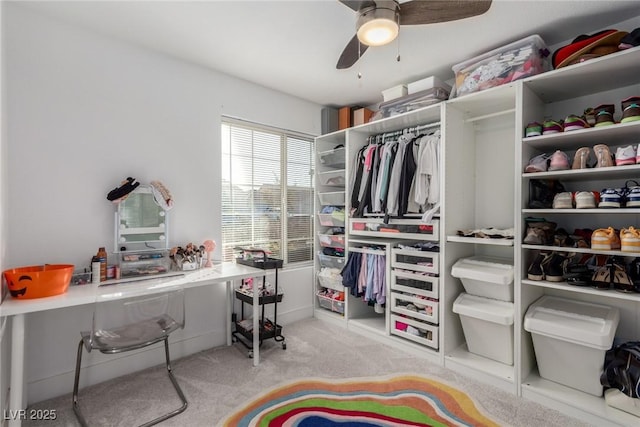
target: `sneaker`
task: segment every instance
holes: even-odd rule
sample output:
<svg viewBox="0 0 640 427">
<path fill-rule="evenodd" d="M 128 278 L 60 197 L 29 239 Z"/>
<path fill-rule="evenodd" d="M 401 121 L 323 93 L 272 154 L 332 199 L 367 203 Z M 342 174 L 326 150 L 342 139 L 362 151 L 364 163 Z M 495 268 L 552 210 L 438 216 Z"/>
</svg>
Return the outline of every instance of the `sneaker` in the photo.
<svg viewBox="0 0 640 427">
<path fill-rule="evenodd" d="M 547 120 L 543 122 L 543 130 L 542 134 L 544 135 L 557 133 L 562 132 L 563 132 L 563 126 L 562 122 L 558 122 L 553 120 Z"/>
<path fill-rule="evenodd" d="M 589 147 L 582 147 L 575 151 L 572 169 L 584 169 L 588 167 L 588 163 L 590 159 L 590 153 L 591 151 Z"/>
<path fill-rule="evenodd" d="M 540 123 L 536 122 L 531 122 L 526 126 L 525 131 L 525 137 L 529 137 L 538 136 L 542 135 L 542 126 Z"/>
<path fill-rule="evenodd" d="M 597 229 L 593 232 L 591 239 L 591 248 L 595 250 L 616 250 L 620 249 L 621 245 L 620 239 L 618 234 L 613 227 Z"/>
<path fill-rule="evenodd" d="M 585 209 L 596 208 L 596 196 L 594 192 L 588 191 L 580 191 L 575 194 L 574 198 L 575 202 L 575 207 L 578 209 Z"/>
<path fill-rule="evenodd" d="M 640 292 L 640 258 L 636 258 L 628 265 L 628 270 L 629 276 L 634 285 L 635 292 Z"/>
<path fill-rule="evenodd" d="M 580 116 L 574 115 L 569 115 L 564 121 L 563 128 L 565 132 L 569 131 L 585 129 L 590 127 L 586 120 Z"/>
<path fill-rule="evenodd" d="M 590 107 L 586 109 L 585 109 L 583 113 L 583 117 L 585 117 L 585 119 L 590 126 L 593 127 L 596 123 L 595 109 Z"/>
<path fill-rule="evenodd" d="M 526 226 L 526 235 L 523 241 L 524 244 L 541 245 L 553 244 L 555 231 L 557 224 L 554 222 L 547 221 L 543 218 L 532 218 L 525 218 Z"/>
<path fill-rule="evenodd" d="M 548 163 L 550 156 L 546 154 L 541 154 L 530 159 L 529 164 L 526 166 L 525 171 L 527 173 L 539 172 L 543 172 L 547 171 L 548 167 Z"/>
<path fill-rule="evenodd" d="M 577 286 L 587 286 L 591 284 L 592 273 L 586 265 L 575 262 L 568 262 L 565 268 L 563 276 L 566 282 L 569 284 Z"/>
<path fill-rule="evenodd" d="M 568 259 L 560 253 L 556 252 L 552 252 L 551 256 L 544 260 L 542 264 L 543 269 L 545 274 L 545 280 L 552 282 L 564 282 L 564 268 Z"/>
<path fill-rule="evenodd" d="M 614 166 L 613 156 L 610 151 L 608 146 L 604 144 L 596 144 L 593 148 L 597 161 L 596 168 L 605 167 L 609 167 Z"/>
<path fill-rule="evenodd" d="M 615 124 L 613 115 L 615 111 L 615 106 L 612 104 L 603 104 L 595 107 L 596 121 L 595 127 L 607 126 Z"/>
<path fill-rule="evenodd" d="M 640 120 L 640 97 L 631 97 L 622 101 L 621 104 L 623 112 L 622 116 L 621 123 L 631 122 Z"/>
<path fill-rule="evenodd" d="M 621 251 L 628 252 L 640 252 L 640 231 L 632 226 L 628 228 L 624 228 L 620 231 Z"/>
<path fill-rule="evenodd" d="M 631 208 L 634 207 L 640 207 L 640 185 L 634 185 L 627 187 L 625 194 L 625 207 Z M 633 181 L 634 182 L 637 184 L 637 182 Z"/>
<path fill-rule="evenodd" d="M 616 149 L 615 160 L 616 166 L 627 165 L 635 164 L 636 162 L 637 150 L 631 145 L 623 147 L 619 147 Z"/>
<path fill-rule="evenodd" d="M 619 208 L 623 206 L 625 201 L 624 196 L 624 190 L 620 188 L 605 188 L 600 193 L 600 201 L 598 205 L 599 208 Z"/>
<path fill-rule="evenodd" d="M 567 154 L 563 151 L 557 150 L 550 158 L 548 170 L 551 171 L 562 170 L 566 170 L 570 169 L 569 158 Z"/>
<path fill-rule="evenodd" d="M 552 209 L 569 209 L 573 208 L 573 198 L 571 192 L 560 192 L 555 195 L 553 200 Z"/>
</svg>

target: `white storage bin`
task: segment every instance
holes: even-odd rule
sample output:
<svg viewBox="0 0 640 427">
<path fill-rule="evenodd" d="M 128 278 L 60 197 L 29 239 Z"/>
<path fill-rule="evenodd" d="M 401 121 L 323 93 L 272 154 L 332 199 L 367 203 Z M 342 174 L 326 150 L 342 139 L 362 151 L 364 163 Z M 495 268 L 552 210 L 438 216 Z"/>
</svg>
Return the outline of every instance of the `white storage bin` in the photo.
<svg viewBox="0 0 640 427">
<path fill-rule="evenodd" d="M 476 257 L 464 258 L 460 259 L 452 266 L 451 275 L 461 280 L 466 292 L 469 294 L 489 298 L 505 301 L 513 301 L 513 284 L 514 278 L 513 265 L 511 261 L 506 259 L 477 256 Z"/>
<path fill-rule="evenodd" d="M 546 295 L 529 306 L 525 316 L 524 329 L 531 333 L 540 376 L 546 379 L 601 397 L 604 391 L 599 379 L 604 367 L 605 352 L 611 348 L 619 320 L 618 308 Z"/>
<path fill-rule="evenodd" d="M 394 99 L 402 97 L 408 94 L 408 90 L 407 85 L 403 84 L 396 86 L 382 91 L 383 99 L 385 102 Z"/>
<path fill-rule="evenodd" d="M 320 184 L 326 186 L 331 186 L 344 187 L 345 183 L 345 169 L 338 169 L 340 170 L 335 170 L 324 172 L 318 172 L 318 179 Z"/>
<path fill-rule="evenodd" d="M 334 206 L 345 206 L 345 194 L 344 190 L 339 192 L 332 192 L 318 193 L 321 205 Z"/>
<path fill-rule="evenodd" d="M 513 366 L 514 340 L 513 324 L 514 320 L 514 310 L 513 303 L 471 295 L 466 293 L 461 293 L 456 299 L 453 305 L 453 313 L 459 313 L 468 349 L 472 353 Z"/>
<path fill-rule="evenodd" d="M 318 157 L 322 165 L 333 168 L 338 169 L 345 169 L 345 155 L 346 151 L 344 147 L 340 147 L 334 149 L 318 153 Z"/>
<path fill-rule="evenodd" d="M 339 269 L 327 268 L 322 268 L 317 274 L 319 284 L 323 287 L 335 290 L 342 292 L 344 291 L 344 287 L 342 283 L 342 277 Z"/>
<path fill-rule="evenodd" d="M 409 83 L 407 86 L 407 90 L 409 95 L 436 87 L 442 88 L 449 92 L 451 91 L 451 86 L 444 82 L 436 76 L 431 76 Z"/>
</svg>

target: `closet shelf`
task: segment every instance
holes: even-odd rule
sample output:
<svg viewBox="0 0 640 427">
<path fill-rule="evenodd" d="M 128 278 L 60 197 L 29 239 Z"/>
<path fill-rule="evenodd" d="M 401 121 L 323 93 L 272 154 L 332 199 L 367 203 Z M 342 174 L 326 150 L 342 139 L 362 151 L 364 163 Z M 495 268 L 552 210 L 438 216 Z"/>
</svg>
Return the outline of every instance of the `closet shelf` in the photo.
<svg viewBox="0 0 640 427">
<path fill-rule="evenodd" d="M 564 252 L 608 255 L 628 257 L 640 256 L 640 253 L 636 252 L 626 252 L 618 250 L 596 250 L 589 248 L 577 248 L 567 247 L 551 246 L 539 245 L 523 244 L 522 249 L 542 250 L 549 251 Z"/>
<path fill-rule="evenodd" d="M 521 283 L 528 285 L 560 290 L 569 291 L 576 293 L 595 295 L 599 297 L 611 298 L 640 302 L 640 294 L 636 293 L 624 293 L 611 289 L 605 290 L 601 290 L 587 286 L 579 286 L 571 285 L 565 282 L 534 281 L 533 280 L 523 279 Z"/>
<path fill-rule="evenodd" d="M 561 149 L 565 150 L 576 149 L 585 146 L 590 146 L 594 145 L 594 141 L 604 141 L 609 147 L 619 145 L 628 144 L 630 139 L 634 141 L 640 131 L 640 121 L 626 123 L 620 123 L 613 125 L 595 128 L 590 128 L 574 131 L 523 138 L 522 142 L 533 147 L 546 150 L 549 149 Z"/>
<path fill-rule="evenodd" d="M 633 214 L 635 215 L 640 214 L 640 208 L 595 208 L 593 209 L 523 209 L 521 213 L 530 215 L 551 214 L 597 214 L 610 215 Z"/>
<path fill-rule="evenodd" d="M 498 362 L 485 357 L 480 356 L 473 353 L 469 352 L 466 344 L 462 344 L 461 346 L 455 349 L 445 356 L 445 365 L 451 368 L 451 363 L 453 363 L 474 369 L 475 370 L 488 374 L 510 383 L 514 383 L 514 366 Z"/>
<path fill-rule="evenodd" d="M 451 235 L 446 238 L 447 242 L 453 242 L 475 244 L 487 245 L 500 246 L 514 246 L 514 239 L 500 239 L 484 238 L 468 237 L 453 235 Z"/>
<path fill-rule="evenodd" d="M 569 181 L 582 180 L 590 178 L 601 180 L 604 179 L 631 179 L 640 173 L 640 165 L 627 165 L 625 166 L 617 166 L 597 168 L 564 170 L 543 172 L 523 173 L 522 176 L 525 179 L 556 179 Z"/>
</svg>

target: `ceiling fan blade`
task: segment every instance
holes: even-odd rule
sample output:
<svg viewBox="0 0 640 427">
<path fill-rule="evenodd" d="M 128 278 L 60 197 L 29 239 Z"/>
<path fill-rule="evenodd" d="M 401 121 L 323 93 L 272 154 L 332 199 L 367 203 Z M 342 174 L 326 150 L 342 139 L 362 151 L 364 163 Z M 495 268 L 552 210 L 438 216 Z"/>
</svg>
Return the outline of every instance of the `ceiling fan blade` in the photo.
<svg viewBox="0 0 640 427">
<path fill-rule="evenodd" d="M 337 69 L 345 69 L 350 67 L 357 62 L 359 58 L 363 55 L 368 48 L 368 46 L 360 43 L 356 35 L 349 41 L 341 55 L 336 66 Z"/>
<path fill-rule="evenodd" d="M 435 23 L 457 20 L 483 14 L 490 8 L 492 0 L 445 0 L 423 1 L 414 0 L 400 4 L 400 25 L 415 25 Z"/>
<path fill-rule="evenodd" d="M 371 0 L 337 0 L 341 3 L 348 7 L 357 12 L 362 9 L 368 7 L 375 6 L 375 1 Z"/>
</svg>

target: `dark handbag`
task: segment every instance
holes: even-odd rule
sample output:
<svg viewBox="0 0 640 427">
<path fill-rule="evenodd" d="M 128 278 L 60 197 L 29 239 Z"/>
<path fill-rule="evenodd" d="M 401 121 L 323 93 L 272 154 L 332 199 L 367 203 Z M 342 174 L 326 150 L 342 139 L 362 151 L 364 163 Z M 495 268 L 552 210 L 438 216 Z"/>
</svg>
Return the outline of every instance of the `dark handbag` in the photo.
<svg viewBox="0 0 640 427">
<path fill-rule="evenodd" d="M 604 370 L 600 378 L 600 382 L 604 387 L 615 388 L 631 398 L 640 398 L 640 341 L 630 341 L 617 346 L 607 351 L 605 358 Z"/>
</svg>

